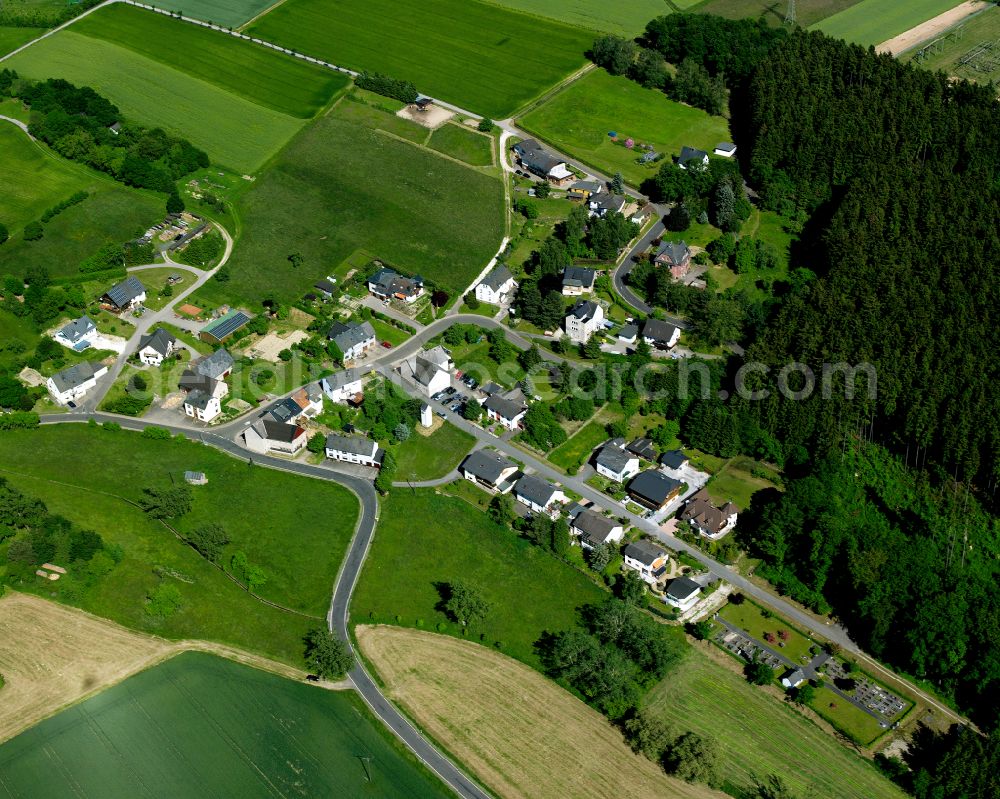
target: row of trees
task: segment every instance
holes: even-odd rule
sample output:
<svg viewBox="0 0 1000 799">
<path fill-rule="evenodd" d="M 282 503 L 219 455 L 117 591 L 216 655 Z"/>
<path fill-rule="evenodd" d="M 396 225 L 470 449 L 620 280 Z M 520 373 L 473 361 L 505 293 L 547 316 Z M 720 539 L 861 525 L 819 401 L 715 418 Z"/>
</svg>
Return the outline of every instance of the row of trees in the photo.
<svg viewBox="0 0 1000 799">
<path fill-rule="evenodd" d="M 356 77 L 355 84 L 360 88 L 388 97 L 396 99 L 408 104 L 416 101 L 418 94 L 416 88 L 412 82 L 392 78 L 381 74 L 364 71 Z"/>
</svg>

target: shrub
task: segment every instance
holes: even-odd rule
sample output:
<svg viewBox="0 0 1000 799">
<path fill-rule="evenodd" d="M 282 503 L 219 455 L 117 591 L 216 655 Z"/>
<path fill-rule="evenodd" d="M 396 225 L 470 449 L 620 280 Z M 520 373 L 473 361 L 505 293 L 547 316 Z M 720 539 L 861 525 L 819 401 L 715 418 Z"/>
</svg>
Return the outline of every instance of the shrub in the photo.
<svg viewBox="0 0 1000 799">
<path fill-rule="evenodd" d="M 25 226 L 23 234 L 25 241 L 33 241 L 40 240 L 43 236 L 43 229 L 42 224 L 36 221 L 32 221 Z"/>
</svg>

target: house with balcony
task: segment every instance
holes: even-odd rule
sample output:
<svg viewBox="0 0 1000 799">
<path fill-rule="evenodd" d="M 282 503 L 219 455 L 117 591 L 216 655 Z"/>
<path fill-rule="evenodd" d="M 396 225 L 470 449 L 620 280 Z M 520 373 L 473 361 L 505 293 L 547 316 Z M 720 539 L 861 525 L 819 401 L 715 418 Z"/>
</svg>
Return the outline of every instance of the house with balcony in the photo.
<svg viewBox="0 0 1000 799">
<path fill-rule="evenodd" d="M 667 571 L 669 556 L 666 550 L 648 539 L 641 539 L 627 545 L 623 551 L 624 562 L 623 567 L 635 571 L 644 582 L 651 586 L 655 586 L 664 582 Z"/>
</svg>

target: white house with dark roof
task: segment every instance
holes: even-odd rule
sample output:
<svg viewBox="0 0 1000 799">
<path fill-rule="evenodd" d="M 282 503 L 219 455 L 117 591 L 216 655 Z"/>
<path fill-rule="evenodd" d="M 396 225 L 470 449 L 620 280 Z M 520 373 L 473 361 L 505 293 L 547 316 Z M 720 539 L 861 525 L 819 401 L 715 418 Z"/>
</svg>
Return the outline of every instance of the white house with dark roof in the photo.
<svg viewBox="0 0 1000 799">
<path fill-rule="evenodd" d="M 604 320 L 604 312 L 602 307 L 596 302 L 581 299 L 574 305 L 565 318 L 564 324 L 566 332 L 570 340 L 579 343 L 586 343 L 595 332 L 602 328 Z"/>
<path fill-rule="evenodd" d="M 197 359 L 191 362 L 190 368 L 194 373 L 217 380 L 223 380 L 229 376 L 235 364 L 234 360 L 225 348 L 219 348 L 211 354 Z"/>
<path fill-rule="evenodd" d="M 569 266 L 564 269 L 562 283 L 562 294 L 566 296 L 578 296 L 586 293 L 590 293 L 593 289 L 596 276 L 596 271 L 585 267 Z"/>
<path fill-rule="evenodd" d="M 333 402 L 345 403 L 361 394 L 363 382 L 360 371 L 353 369 L 347 369 L 322 378 L 319 385 L 323 393 Z"/>
<path fill-rule="evenodd" d="M 507 429 L 514 430 L 519 427 L 527 411 L 526 406 L 522 403 L 513 401 L 499 394 L 493 394 L 487 398 L 483 404 L 488 419 L 498 422 Z"/>
<path fill-rule="evenodd" d="M 184 413 L 189 417 L 205 423 L 212 422 L 221 412 L 221 405 L 218 397 L 202 389 L 196 389 L 191 391 L 184 397 L 183 407 Z"/>
<path fill-rule="evenodd" d="M 491 490 L 506 494 L 513 486 L 511 479 L 517 472 L 518 468 L 516 464 L 495 452 L 488 450 L 480 449 L 471 453 L 464 459 L 459 468 L 460 472 L 465 479 Z"/>
<path fill-rule="evenodd" d="M 325 447 L 326 457 L 333 460 L 380 468 L 384 455 L 384 450 L 380 450 L 376 441 L 361 436 L 345 436 L 337 434 L 329 434 L 326 440 Z"/>
<path fill-rule="evenodd" d="M 643 323 L 642 336 L 646 343 L 659 349 L 670 349 L 676 345 L 680 337 L 680 328 L 661 320 L 650 318 Z"/>
<path fill-rule="evenodd" d="M 687 146 L 682 146 L 677 162 L 679 167 L 683 169 L 702 169 L 707 168 L 709 161 L 709 155 L 705 151 Z"/>
<path fill-rule="evenodd" d="M 595 468 L 598 474 L 619 483 L 623 483 L 639 472 L 640 466 L 639 458 L 625 449 L 623 439 L 612 439 L 599 449 L 595 458 Z"/>
<path fill-rule="evenodd" d="M 617 543 L 624 538 L 624 526 L 616 520 L 603 515 L 591 509 L 584 509 L 575 515 L 570 526 L 570 533 L 578 538 L 581 545 L 584 549 L 589 549 L 612 542 Z"/>
<path fill-rule="evenodd" d="M 61 405 L 66 405 L 79 399 L 95 386 L 98 379 L 108 372 L 107 367 L 100 363 L 86 361 L 74 365 L 55 374 L 47 379 L 47 388 L 54 401 Z"/>
<path fill-rule="evenodd" d="M 408 277 L 403 276 L 391 269 L 382 268 L 368 278 L 368 289 L 371 294 L 385 301 L 397 299 L 407 303 L 413 303 L 424 292 L 423 281 L 420 276 Z"/>
<path fill-rule="evenodd" d="M 376 334 L 370 322 L 366 321 L 361 323 L 350 323 L 334 322 L 327 332 L 327 339 L 335 343 L 342 353 L 345 361 L 354 361 L 376 345 Z"/>
<path fill-rule="evenodd" d="M 481 302 L 499 306 L 505 305 L 509 302 L 517 284 L 507 265 L 499 264 L 492 269 L 477 285 L 475 289 L 475 298 Z"/>
<path fill-rule="evenodd" d="M 451 370 L 454 364 L 448 351 L 439 345 L 429 350 L 423 351 L 407 359 L 400 367 L 400 373 L 415 384 L 425 396 L 430 397 L 449 386 L 451 382 Z"/>
<path fill-rule="evenodd" d="M 664 593 L 663 602 L 683 612 L 690 610 L 698 601 L 702 586 L 688 577 L 681 576 L 671 581 Z"/>
<path fill-rule="evenodd" d="M 177 349 L 177 340 L 172 334 L 162 328 L 157 328 L 154 332 L 141 337 L 137 351 L 138 358 L 142 363 L 152 366 L 158 366 Z"/>
<path fill-rule="evenodd" d="M 688 521 L 701 535 L 712 540 L 720 539 L 735 527 L 738 516 L 738 508 L 733 502 L 727 502 L 718 507 L 714 504 L 706 489 L 702 488 L 688 499 L 679 516 L 681 521 Z"/>
<path fill-rule="evenodd" d="M 275 453 L 292 455 L 296 454 L 306 446 L 308 437 L 307 430 L 296 424 L 288 424 L 269 417 L 263 417 L 256 420 L 243 431 L 243 438 L 248 449 L 258 454 Z"/>
<path fill-rule="evenodd" d="M 80 351 L 88 346 L 92 346 L 93 340 L 97 334 L 96 325 L 89 316 L 85 315 L 70 322 L 55 333 L 55 340 L 67 347 Z"/>
<path fill-rule="evenodd" d="M 535 139 L 528 139 L 515 144 L 512 149 L 520 165 L 528 171 L 537 176 L 545 179 L 557 186 L 563 187 L 576 180 L 573 172 L 567 168 L 566 163 L 545 151 Z"/>
<path fill-rule="evenodd" d="M 602 192 L 588 197 L 589 216 L 602 218 L 613 212 L 622 213 L 627 203 L 627 198 L 622 195 L 618 195 L 607 192 Z"/>
<path fill-rule="evenodd" d="M 567 497 L 562 490 L 542 479 L 529 475 L 524 475 L 515 484 L 513 490 L 515 499 L 535 513 L 544 513 L 553 518 L 558 514 L 560 505 L 567 502 Z"/>
<path fill-rule="evenodd" d="M 714 154 L 721 157 L 727 158 L 731 158 L 735 156 L 738 147 L 733 143 L 729 142 L 721 142 L 716 145 L 714 149 Z"/>
<path fill-rule="evenodd" d="M 142 304 L 146 299 L 146 290 L 142 283 L 134 276 L 130 276 L 125 280 L 115 285 L 101 298 L 105 303 L 118 312 L 125 311 Z"/>
<path fill-rule="evenodd" d="M 643 581 L 650 585 L 655 585 L 663 581 L 666 574 L 669 557 L 666 550 L 648 539 L 641 539 L 627 545 L 623 551 L 624 563 L 624 568 L 635 571 Z"/>
</svg>

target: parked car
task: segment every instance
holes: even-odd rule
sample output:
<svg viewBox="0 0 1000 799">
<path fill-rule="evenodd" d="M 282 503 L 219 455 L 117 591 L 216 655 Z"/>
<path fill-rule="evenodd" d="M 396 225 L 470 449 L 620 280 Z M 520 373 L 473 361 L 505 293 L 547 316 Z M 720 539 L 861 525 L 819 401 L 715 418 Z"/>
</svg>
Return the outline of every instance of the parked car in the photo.
<svg viewBox="0 0 1000 799">
<path fill-rule="evenodd" d="M 458 402 L 457 402 L 451 406 L 450 409 L 453 412 L 458 412 L 463 408 L 462 403 Z"/>
<path fill-rule="evenodd" d="M 456 395 L 457 391 L 454 387 L 450 386 L 443 390 L 444 391 L 446 395 L 451 396 Z"/>
<path fill-rule="evenodd" d="M 382 348 L 390 349 L 394 346 L 388 341 L 382 341 L 381 344 Z"/>
</svg>

